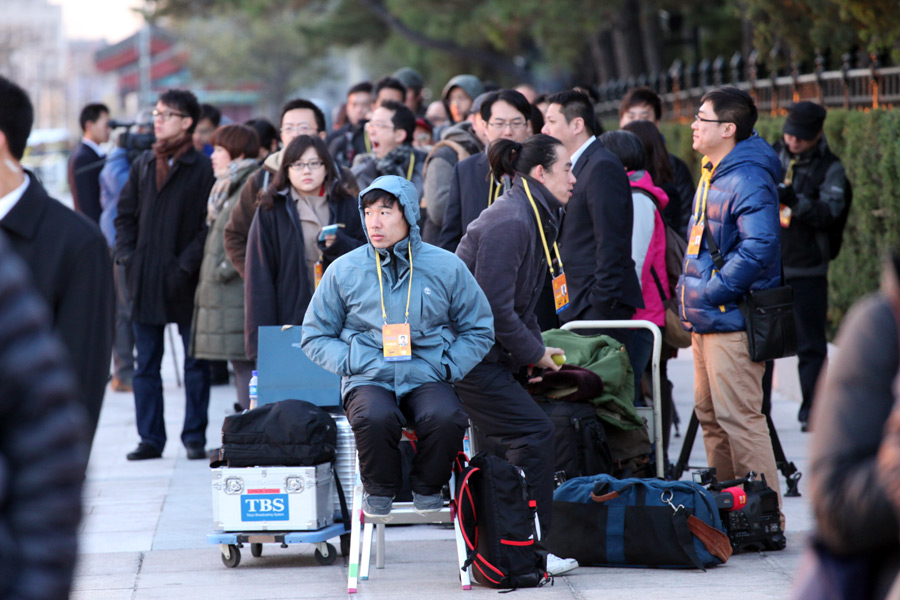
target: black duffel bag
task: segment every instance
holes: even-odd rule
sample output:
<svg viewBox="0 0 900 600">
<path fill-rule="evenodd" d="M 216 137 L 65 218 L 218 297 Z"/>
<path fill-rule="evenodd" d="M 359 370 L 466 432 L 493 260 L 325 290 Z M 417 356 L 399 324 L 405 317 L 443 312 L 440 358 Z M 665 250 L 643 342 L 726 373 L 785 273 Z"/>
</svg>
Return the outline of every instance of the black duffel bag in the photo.
<svg viewBox="0 0 900 600">
<path fill-rule="evenodd" d="M 320 407 L 302 400 L 284 400 L 225 417 L 222 430 L 222 447 L 210 463 L 210 467 L 289 466 L 310 466 L 334 462 L 337 442 L 337 429 L 334 419 Z"/>
</svg>

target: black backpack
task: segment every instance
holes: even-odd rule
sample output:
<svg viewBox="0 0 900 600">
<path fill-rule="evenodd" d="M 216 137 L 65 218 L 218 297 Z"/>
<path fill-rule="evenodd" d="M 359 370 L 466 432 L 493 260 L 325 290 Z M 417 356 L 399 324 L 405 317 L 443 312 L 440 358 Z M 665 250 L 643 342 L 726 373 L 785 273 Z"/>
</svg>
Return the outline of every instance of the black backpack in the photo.
<svg viewBox="0 0 900 600">
<path fill-rule="evenodd" d="M 225 417 L 222 430 L 222 445 L 217 456 L 211 460 L 211 467 L 288 466 L 309 466 L 334 462 L 337 443 L 337 428 L 333 418 L 320 407 L 302 400 L 284 400 Z"/>
<path fill-rule="evenodd" d="M 603 473 L 611 474 L 614 470 L 614 464 L 604 427 L 598 416 L 595 406 L 588 402 L 573 402 L 562 400 L 556 400 L 535 396 L 538 403 L 553 423 L 555 454 L 555 478 L 557 485 L 572 478 Z"/>
<path fill-rule="evenodd" d="M 501 458 L 481 452 L 469 460 L 461 452 L 453 465 L 456 476 L 456 512 L 468 556 L 463 568 L 471 566 L 470 572 L 474 580 L 483 585 L 495 588 L 510 588 L 537 587 L 551 580 L 546 570 L 546 552 L 535 548 L 539 537 L 536 527 L 536 505 L 522 471 Z"/>
</svg>

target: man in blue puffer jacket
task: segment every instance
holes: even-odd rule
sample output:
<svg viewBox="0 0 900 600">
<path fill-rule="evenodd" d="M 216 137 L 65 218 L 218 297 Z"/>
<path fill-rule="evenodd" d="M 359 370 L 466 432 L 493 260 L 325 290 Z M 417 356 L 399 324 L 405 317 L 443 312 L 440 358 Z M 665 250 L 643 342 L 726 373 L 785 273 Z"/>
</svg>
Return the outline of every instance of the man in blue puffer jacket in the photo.
<svg viewBox="0 0 900 600">
<path fill-rule="evenodd" d="M 369 243 L 337 259 L 325 273 L 304 315 L 302 347 L 311 360 L 342 377 L 342 395 L 345 411 L 355 436 L 364 491 L 363 512 L 370 516 L 387 516 L 401 484 L 401 466 L 398 446 L 402 427 L 409 421 L 419 438 L 409 480 L 416 510 L 425 513 L 442 508 L 441 487 L 449 479 L 451 462 L 460 448 L 468 419 L 451 384 L 462 379 L 488 353 L 494 342 L 492 310 L 480 286 L 463 262 L 451 253 L 421 241 L 418 224 L 419 202 L 415 186 L 400 176 L 382 176 L 360 193 L 360 211 Z"/>
<path fill-rule="evenodd" d="M 757 118 L 757 108 L 748 93 L 731 87 L 706 92 L 693 125 L 693 148 L 703 154 L 703 174 L 695 198 L 690 225 L 690 241 L 677 291 L 684 326 L 691 331 L 695 370 L 695 412 L 701 425 L 709 466 L 716 468 L 720 481 L 745 476 L 750 471 L 766 474 L 767 483 L 781 495 L 772 445 L 762 406 L 762 380 L 765 364 L 750 360 L 744 319 L 737 305 L 747 292 L 781 285 L 780 236 L 776 183 L 782 169 L 776 152 L 752 130 Z M 721 272 L 714 266 L 703 231 L 707 226 L 725 261 Z"/>
</svg>

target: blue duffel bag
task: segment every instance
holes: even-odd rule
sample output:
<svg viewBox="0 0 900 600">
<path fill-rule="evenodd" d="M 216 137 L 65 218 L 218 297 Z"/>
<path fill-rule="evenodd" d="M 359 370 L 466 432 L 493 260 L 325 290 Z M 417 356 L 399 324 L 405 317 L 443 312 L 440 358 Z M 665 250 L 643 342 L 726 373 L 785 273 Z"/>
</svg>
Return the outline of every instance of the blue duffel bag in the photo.
<svg viewBox="0 0 900 600">
<path fill-rule="evenodd" d="M 725 563 L 731 555 L 732 547 L 723 527 L 714 499 L 708 490 L 693 482 L 650 479 L 618 479 L 605 474 L 569 479 L 554 492 L 552 533 L 547 541 L 548 550 L 557 556 L 576 559 L 582 565 L 609 566 L 639 566 L 673 568 L 705 568 Z"/>
</svg>

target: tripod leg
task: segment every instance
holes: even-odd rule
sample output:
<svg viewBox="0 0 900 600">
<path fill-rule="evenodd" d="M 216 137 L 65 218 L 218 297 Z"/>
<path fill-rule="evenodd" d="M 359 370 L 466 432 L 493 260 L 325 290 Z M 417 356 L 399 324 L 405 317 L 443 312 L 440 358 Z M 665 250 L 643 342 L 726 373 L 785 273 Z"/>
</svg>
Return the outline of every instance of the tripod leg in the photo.
<svg viewBox="0 0 900 600">
<path fill-rule="evenodd" d="M 784 495 L 787 497 L 797 497 L 801 496 L 798 487 L 799 481 L 802 475 L 797 469 L 793 462 L 788 461 L 785 454 L 770 414 L 768 412 L 765 414 L 777 466 L 785 478 L 787 489 Z"/>
<path fill-rule="evenodd" d="M 694 411 L 692 409 L 691 416 L 688 428 L 686 432 L 682 448 L 677 462 L 673 468 L 670 479 L 673 480 L 679 480 L 684 471 L 687 469 L 690 456 L 694 443 L 697 431 L 699 427 L 699 421 Z"/>
</svg>

